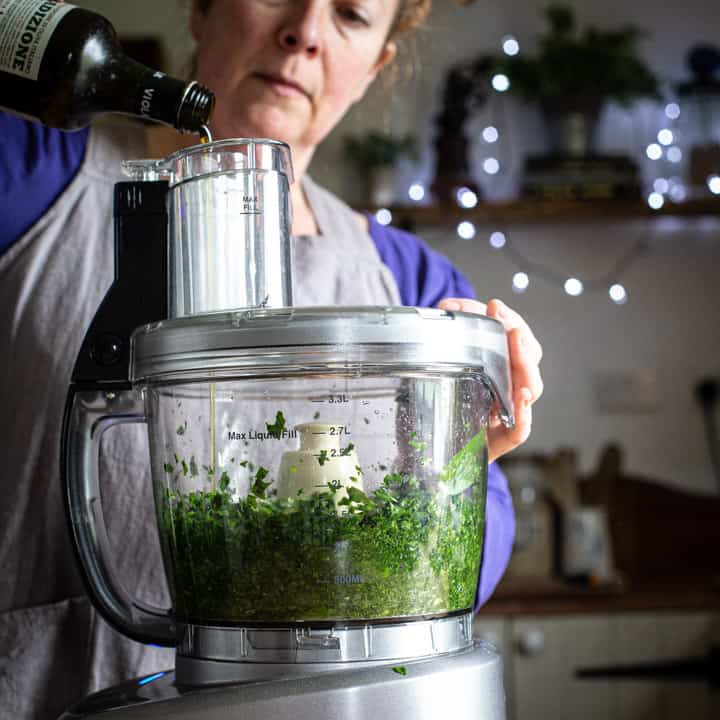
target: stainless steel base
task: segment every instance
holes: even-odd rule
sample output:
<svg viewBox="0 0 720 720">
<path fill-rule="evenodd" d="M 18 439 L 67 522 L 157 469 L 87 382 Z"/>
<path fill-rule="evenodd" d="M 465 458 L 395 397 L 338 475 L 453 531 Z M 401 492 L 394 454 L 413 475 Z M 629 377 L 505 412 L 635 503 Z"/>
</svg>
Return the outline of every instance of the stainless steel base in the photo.
<svg viewBox="0 0 720 720">
<path fill-rule="evenodd" d="M 274 679 L 200 689 L 184 689 L 175 685 L 172 671 L 152 680 L 140 679 L 92 695 L 66 712 L 60 720 L 104 717 L 109 710 L 108 720 L 171 718 L 175 720 L 318 720 L 378 720 L 382 718 L 428 720 L 451 718 L 455 720 L 506 720 L 501 658 L 492 646 L 477 640 L 470 649 L 430 659 L 410 661 L 401 665 L 377 662 L 359 667 L 354 663 L 340 664 L 334 669 L 318 673 L 317 665 L 294 664 L 294 676 L 284 676 L 282 667 L 264 663 L 264 675 L 275 673 Z"/>
<path fill-rule="evenodd" d="M 325 629 L 299 626 L 282 628 L 238 627 L 218 627 L 184 624 L 178 624 L 178 644 L 176 658 L 176 682 L 184 686 L 201 686 L 264 680 L 307 674 L 309 665 L 316 672 L 335 671 L 340 665 L 350 663 L 354 668 L 383 663 L 396 664 L 459 652 L 472 647 L 472 616 L 470 612 L 453 616 L 403 622 L 345 625 L 339 622 Z"/>
</svg>

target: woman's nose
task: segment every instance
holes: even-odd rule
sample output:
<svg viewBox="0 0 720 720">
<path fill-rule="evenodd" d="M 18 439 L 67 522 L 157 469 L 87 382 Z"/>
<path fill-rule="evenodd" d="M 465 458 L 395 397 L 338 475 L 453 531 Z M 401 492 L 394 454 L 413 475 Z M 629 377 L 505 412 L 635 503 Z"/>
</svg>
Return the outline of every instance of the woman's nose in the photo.
<svg viewBox="0 0 720 720">
<path fill-rule="evenodd" d="M 297 12 L 294 16 L 283 23 L 278 32 L 278 42 L 285 51 L 293 53 L 303 53 L 313 57 L 318 53 L 320 46 L 320 18 L 318 12 L 311 8 L 306 6 L 301 12 Z"/>
</svg>

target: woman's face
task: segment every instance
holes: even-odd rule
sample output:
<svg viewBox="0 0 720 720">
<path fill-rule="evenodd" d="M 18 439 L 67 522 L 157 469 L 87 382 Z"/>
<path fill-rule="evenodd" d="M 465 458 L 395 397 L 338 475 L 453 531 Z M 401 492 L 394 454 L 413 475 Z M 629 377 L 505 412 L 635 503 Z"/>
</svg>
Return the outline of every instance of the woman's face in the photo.
<svg viewBox="0 0 720 720">
<path fill-rule="evenodd" d="M 361 98 L 379 70 L 394 58 L 395 46 L 386 42 L 399 0 L 213 0 L 207 13 L 193 11 L 192 28 L 197 44 L 198 80 L 215 91 L 218 101 L 212 124 L 214 137 L 264 137 L 282 140 L 290 144 L 295 154 L 303 152 L 311 154 L 315 147 L 329 132 L 353 103 Z"/>
</svg>

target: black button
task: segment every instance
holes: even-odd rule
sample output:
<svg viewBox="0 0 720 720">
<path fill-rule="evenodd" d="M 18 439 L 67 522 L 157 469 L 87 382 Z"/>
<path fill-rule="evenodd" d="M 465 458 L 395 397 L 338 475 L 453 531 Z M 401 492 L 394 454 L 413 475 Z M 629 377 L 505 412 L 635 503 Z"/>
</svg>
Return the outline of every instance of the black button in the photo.
<svg viewBox="0 0 720 720">
<path fill-rule="evenodd" d="M 94 338 L 90 346 L 90 356 L 94 362 L 102 366 L 111 366 L 119 362 L 122 358 L 123 344 L 122 339 L 117 336 L 105 333 Z"/>
</svg>

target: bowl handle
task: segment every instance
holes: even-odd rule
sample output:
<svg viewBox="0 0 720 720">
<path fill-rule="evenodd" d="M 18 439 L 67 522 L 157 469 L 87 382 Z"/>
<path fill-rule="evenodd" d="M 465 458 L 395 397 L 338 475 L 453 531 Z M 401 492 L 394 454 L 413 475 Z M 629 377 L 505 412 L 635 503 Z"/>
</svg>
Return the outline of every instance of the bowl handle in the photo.
<svg viewBox="0 0 720 720">
<path fill-rule="evenodd" d="M 101 500 L 99 477 L 100 444 L 103 434 L 111 427 L 125 423 L 146 423 L 142 398 L 137 391 L 80 390 L 72 384 L 66 404 L 61 446 L 61 470 L 66 508 L 73 544 L 87 591 L 94 605 L 104 618 L 119 632 L 139 642 L 175 647 L 177 640 L 175 623 L 172 610 L 153 607 L 135 599 L 123 588 L 114 570 Z"/>
</svg>

